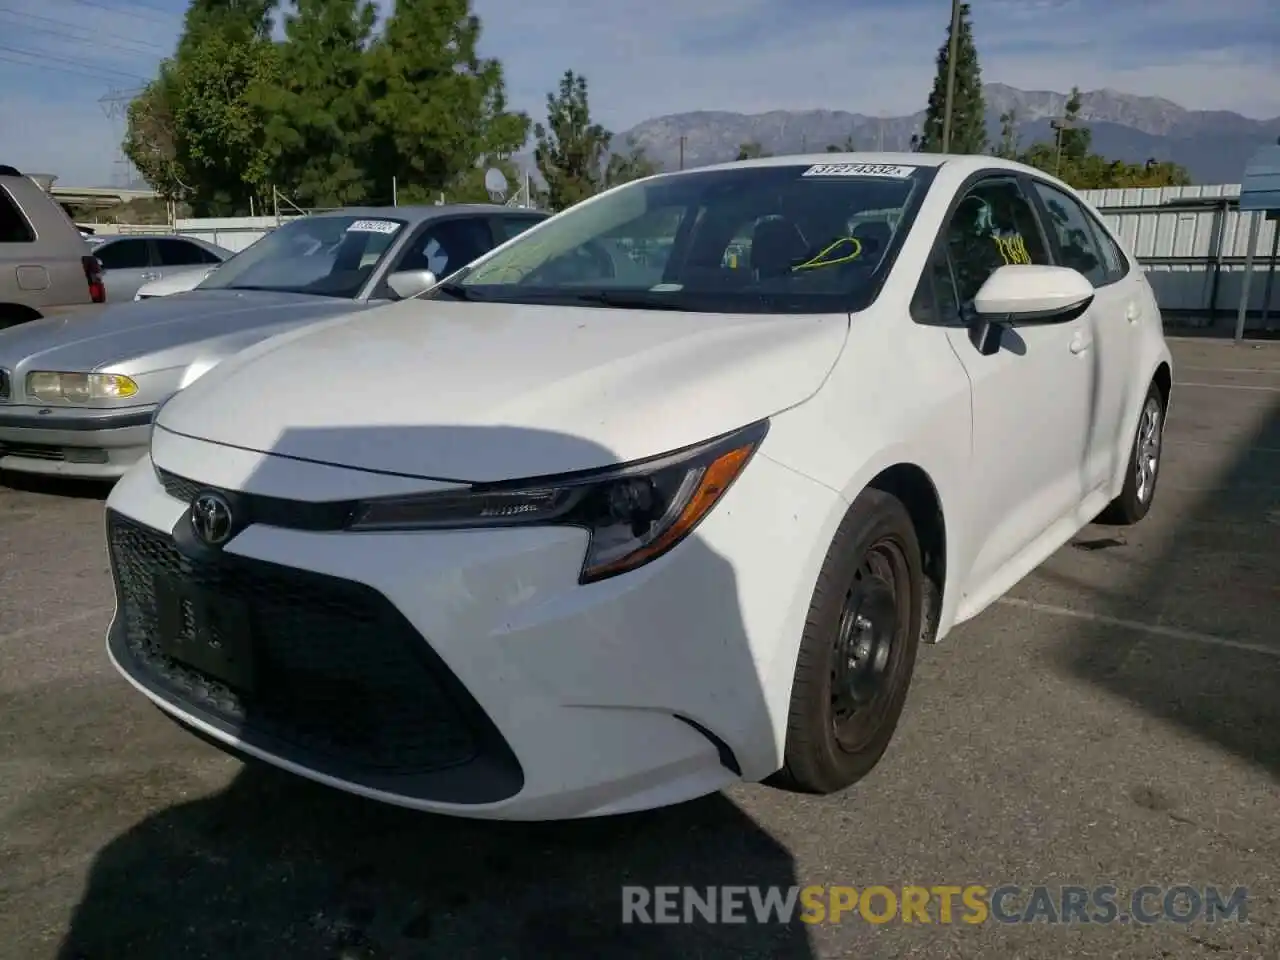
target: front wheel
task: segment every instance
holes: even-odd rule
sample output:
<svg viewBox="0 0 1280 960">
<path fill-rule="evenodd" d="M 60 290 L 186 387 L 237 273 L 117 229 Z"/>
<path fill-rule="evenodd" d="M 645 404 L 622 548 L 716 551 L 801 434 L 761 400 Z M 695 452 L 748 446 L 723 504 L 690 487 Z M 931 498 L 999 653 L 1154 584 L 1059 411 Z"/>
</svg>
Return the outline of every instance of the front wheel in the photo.
<svg viewBox="0 0 1280 960">
<path fill-rule="evenodd" d="M 1132 525 L 1144 518 L 1152 504 L 1160 469 L 1165 412 L 1164 398 L 1156 384 L 1152 382 L 1144 400 L 1121 494 L 1110 504 L 1099 518 L 1099 522 L 1120 525 Z"/>
<path fill-rule="evenodd" d="M 807 793 L 826 794 L 842 790 L 865 776 L 877 764 L 893 736 L 905 702 L 919 644 L 924 583 L 919 546 L 910 516 L 901 502 L 890 494 L 871 488 L 862 492 L 848 511 L 830 547 L 815 588 L 797 659 L 788 720 L 784 767 L 769 782 Z"/>
</svg>

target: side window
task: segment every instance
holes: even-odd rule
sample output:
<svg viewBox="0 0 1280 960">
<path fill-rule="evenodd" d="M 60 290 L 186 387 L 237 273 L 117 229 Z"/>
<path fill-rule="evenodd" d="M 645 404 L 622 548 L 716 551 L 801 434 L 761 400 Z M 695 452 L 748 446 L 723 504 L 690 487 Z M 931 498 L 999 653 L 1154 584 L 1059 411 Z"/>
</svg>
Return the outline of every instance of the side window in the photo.
<svg viewBox="0 0 1280 960">
<path fill-rule="evenodd" d="M 183 266 L 196 265 L 208 262 L 205 258 L 205 251 L 196 245 L 182 240 L 170 239 L 157 239 L 155 242 L 159 252 L 159 263 L 163 266 Z"/>
<path fill-rule="evenodd" d="M 1111 283 L 1117 281 L 1127 275 L 1129 271 L 1128 260 L 1118 245 L 1097 219 L 1091 215 L 1088 218 L 1094 236 L 1102 256 L 1106 271 L 1106 282 Z"/>
<path fill-rule="evenodd" d="M 490 231 L 484 220 L 479 218 L 462 218 L 433 223 L 411 240 L 395 270 L 400 271 L 429 270 L 439 278 L 448 276 L 490 250 L 494 245 Z"/>
<path fill-rule="evenodd" d="M 1090 223 L 1090 219 L 1081 206 L 1071 197 L 1054 187 L 1036 180 L 1033 187 L 1039 195 L 1048 214 L 1048 225 L 1055 237 L 1060 256 L 1061 265 L 1075 269 L 1087 277 L 1095 287 L 1107 284 L 1107 272 Z"/>
<path fill-rule="evenodd" d="M 148 246 L 148 241 L 140 239 L 121 240 L 98 247 L 95 254 L 105 270 L 140 269 L 150 265 L 150 256 Z"/>
<path fill-rule="evenodd" d="M 912 317 L 916 322 L 929 325 L 961 326 L 963 322 L 951 267 L 944 244 L 937 244 L 930 256 L 910 306 Z"/>
<path fill-rule="evenodd" d="M 34 232 L 15 202 L 4 189 L 0 186 L 0 243 L 29 243 L 34 242 L 35 238 Z"/>
<path fill-rule="evenodd" d="M 962 198 L 945 230 L 945 245 L 952 270 L 955 292 L 962 306 L 969 306 L 986 279 L 999 267 L 1012 264 L 1051 265 L 1032 205 L 1014 179 L 993 179 L 976 184 Z"/>
<path fill-rule="evenodd" d="M 510 240 L 542 221 L 538 218 L 512 216 L 508 217 L 500 216 L 493 219 L 496 230 L 495 244 L 500 244 Z"/>
</svg>

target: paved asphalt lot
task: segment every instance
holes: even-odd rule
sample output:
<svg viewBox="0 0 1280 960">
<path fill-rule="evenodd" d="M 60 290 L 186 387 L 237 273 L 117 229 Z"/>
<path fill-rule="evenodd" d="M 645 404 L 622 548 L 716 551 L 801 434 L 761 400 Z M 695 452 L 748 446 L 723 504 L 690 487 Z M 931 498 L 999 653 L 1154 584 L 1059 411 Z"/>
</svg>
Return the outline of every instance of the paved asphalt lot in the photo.
<svg viewBox="0 0 1280 960">
<path fill-rule="evenodd" d="M 1146 522 L 1128 531 L 1093 526 L 1013 590 L 1011 597 L 924 654 L 899 736 L 874 775 L 842 796 L 816 800 L 752 785 L 663 813 L 566 825 L 507 825 L 448 820 L 379 807 L 267 770 L 246 768 L 174 728 L 110 671 L 101 644 L 111 605 L 100 523 L 100 491 L 26 484 L 0 485 L 0 958 L 309 958 L 747 957 L 1232 958 L 1280 956 L 1280 578 L 1280 346 L 1177 340 L 1178 381 L 1156 505 Z M 1114 884 L 1126 893 L 1143 884 L 1250 887 L 1248 925 L 872 925 L 855 918 L 838 925 L 622 925 L 620 884 L 803 884 Z"/>
</svg>

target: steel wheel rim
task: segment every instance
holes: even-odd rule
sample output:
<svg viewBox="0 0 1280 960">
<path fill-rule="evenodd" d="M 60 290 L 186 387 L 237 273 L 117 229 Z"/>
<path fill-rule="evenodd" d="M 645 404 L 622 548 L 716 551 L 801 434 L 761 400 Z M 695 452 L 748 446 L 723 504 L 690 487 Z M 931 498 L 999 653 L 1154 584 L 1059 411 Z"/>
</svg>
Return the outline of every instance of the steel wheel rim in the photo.
<svg viewBox="0 0 1280 960">
<path fill-rule="evenodd" d="M 868 549 L 845 595 L 833 645 L 830 698 L 832 732 L 839 747 L 848 752 L 858 752 L 874 737 L 890 707 L 907 644 L 904 635 L 910 623 L 909 608 L 911 592 L 905 552 L 896 540 L 886 536 Z"/>
<path fill-rule="evenodd" d="M 1144 406 L 1135 443 L 1135 494 L 1139 502 L 1146 503 L 1152 494 L 1158 470 L 1162 435 L 1162 414 L 1159 402 L 1153 397 L 1147 400 Z"/>
</svg>

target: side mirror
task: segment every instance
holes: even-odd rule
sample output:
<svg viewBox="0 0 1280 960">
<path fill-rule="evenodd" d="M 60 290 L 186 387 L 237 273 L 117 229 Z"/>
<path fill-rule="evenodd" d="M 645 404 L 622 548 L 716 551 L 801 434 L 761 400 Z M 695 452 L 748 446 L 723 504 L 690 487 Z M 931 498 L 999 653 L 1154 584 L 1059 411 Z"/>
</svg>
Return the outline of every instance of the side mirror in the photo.
<svg viewBox="0 0 1280 960">
<path fill-rule="evenodd" d="M 393 273 L 387 277 L 387 284 L 400 299 L 409 299 L 427 291 L 436 285 L 438 279 L 431 270 L 413 270 Z"/>
<path fill-rule="evenodd" d="M 973 322 L 970 327 L 973 343 L 983 355 L 991 355 L 999 351 L 1004 329 L 1011 325 L 1041 325 L 1066 323 L 1076 319 L 1086 312 L 1094 299 L 1095 291 L 1089 280 L 1076 270 L 1064 267 L 1041 265 L 1005 265 L 996 269 L 980 288 L 973 302 Z"/>
</svg>

